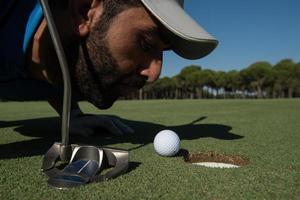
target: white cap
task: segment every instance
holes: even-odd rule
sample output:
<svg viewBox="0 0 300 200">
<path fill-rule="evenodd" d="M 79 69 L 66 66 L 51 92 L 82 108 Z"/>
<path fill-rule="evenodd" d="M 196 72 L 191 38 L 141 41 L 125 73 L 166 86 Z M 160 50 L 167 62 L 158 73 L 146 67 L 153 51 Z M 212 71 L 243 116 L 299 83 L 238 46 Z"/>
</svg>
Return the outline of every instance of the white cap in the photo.
<svg viewBox="0 0 300 200">
<path fill-rule="evenodd" d="M 184 0 L 140 0 L 144 5 L 172 34 L 170 34 L 169 38 L 171 45 L 171 49 L 181 56 L 188 59 L 197 59 L 203 57 L 207 55 L 214 50 L 218 43 L 218 41 L 211 35 L 207 32 L 198 24 L 184 11 L 183 6 Z"/>
</svg>

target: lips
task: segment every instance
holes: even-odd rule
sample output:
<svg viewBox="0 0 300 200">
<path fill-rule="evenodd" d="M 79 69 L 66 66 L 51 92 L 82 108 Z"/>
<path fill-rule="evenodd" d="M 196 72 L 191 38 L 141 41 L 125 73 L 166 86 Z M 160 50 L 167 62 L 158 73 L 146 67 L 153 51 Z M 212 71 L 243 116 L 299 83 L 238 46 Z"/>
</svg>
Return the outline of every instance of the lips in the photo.
<svg viewBox="0 0 300 200">
<path fill-rule="evenodd" d="M 134 88 L 138 89 L 142 88 L 145 84 L 147 80 L 147 77 L 146 76 L 136 75 L 127 75 L 122 78 L 121 83 L 122 84 L 125 86 Z"/>
<path fill-rule="evenodd" d="M 122 78 L 123 79 L 119 82 L 119 86 L 121 95 L 126 95 L 130 93 L 134 92 L 142 88 L 146 83 L 146 81 L 147 77 L 138 75 L 127 75 Z"/>
</svg>

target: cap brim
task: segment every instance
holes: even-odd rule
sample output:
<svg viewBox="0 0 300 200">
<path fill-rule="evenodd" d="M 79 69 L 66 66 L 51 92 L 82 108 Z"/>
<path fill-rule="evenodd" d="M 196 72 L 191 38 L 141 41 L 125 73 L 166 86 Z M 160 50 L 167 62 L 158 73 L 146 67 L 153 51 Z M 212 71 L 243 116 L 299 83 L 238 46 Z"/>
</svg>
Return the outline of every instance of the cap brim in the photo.
<svg viewBox="0 0 300 200">
<path fill-rule="evenodd" d="M 169 39 L 173 50 L 179 55 L 185 58 L 190 59 L 198 59 L 203 57 L 207 55 L 214 50 L 218 43 L 218 41 L 211 35 L 207 32 L 188 15 L 183 9 L 180 4 L 184 1 L 168 0 L 141 0 L 144 5 L 172 34 L 169 35 Z"/>
</svg>

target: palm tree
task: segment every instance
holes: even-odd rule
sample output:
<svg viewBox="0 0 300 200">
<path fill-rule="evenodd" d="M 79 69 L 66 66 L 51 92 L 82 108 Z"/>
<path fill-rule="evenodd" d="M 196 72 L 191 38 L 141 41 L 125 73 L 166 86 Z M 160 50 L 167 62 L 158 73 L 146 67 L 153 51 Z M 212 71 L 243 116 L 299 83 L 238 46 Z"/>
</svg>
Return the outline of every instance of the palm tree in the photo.
<svg viewBox="0 0 300 200">
<path fill-rule="evenodd" d="M 264 61 L 260 61 L 253 64 L 246 68 L 244 72 L 244 76 L 246 76 L 251 85 L 254 90 L 256 90 L 257 96 L 258 98 L 262 98 L 264 95 L 263 93 L 265 88 L 270 80 L 270 76 L 272 68 L 272 65 L 269 63 Z"/>
<path fill-rule="evenodd" d="M 214 73 L 213 72 L 212 80 L 214 83 L 214 88 L 216 92 L 216 97 L 220 96 L 219 95 L 220 90 L 223 88 L 225 88 L 226 81 L 225 76 L 226 78 L 226 73 L 223 71 L 218 71 Z"/>
<path fill-rule="evenodd" d="M 277 97 L 278 96 L 282 98 L 286 97 L 291 96 L 294 89 L 293 87 L 293 83 L 295 79 L 297 79 L 298 78 L 294 76 L 297 75 L 293 72 L 298 70 L 294 69 L 295 63 L 290 59 L 284 59 L 277 63 L 274 67 L 275 80 L 274 89 L 274 94 L 275 92 Z"/>
<path fill-rule="evenodd" d="M 230 70 L 232 71 L 227 72 L 225 78 L 225 91 L 230 92 L 234 97 L 235 99 L 237 96 L 237 90 L 242 89 L 243 89 L 242 85 L 243 87 L 241 76 L 239 72 L 240 71 L 234 70 Z"/>
<path fill-rule="evenodd" d="M 197 78 L 196 79 L 195 74 L 201 71 L 201 67 L 196 65 L 191 65 L 182 69 L 180 73 L 177 77 L 177 78 L 182 89 L 183 97 L 184 98 L 188 98 L 186 97 L 193 98 L 194 98 L 195 88 L 195 82 Z"/>
</svg>

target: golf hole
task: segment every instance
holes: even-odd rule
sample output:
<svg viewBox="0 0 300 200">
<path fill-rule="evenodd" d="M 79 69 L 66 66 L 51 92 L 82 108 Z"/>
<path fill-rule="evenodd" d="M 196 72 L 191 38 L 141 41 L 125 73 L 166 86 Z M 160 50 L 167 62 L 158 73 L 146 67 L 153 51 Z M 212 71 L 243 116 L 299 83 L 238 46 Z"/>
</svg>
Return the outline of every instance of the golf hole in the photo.
<svg viewBox="0 0 300 200">
<path fill-rule="evenodd" d="M 185 156 L 184 157 L 185 162 L 190 163 L 194 165 L 207 167 L 212 168 L 238 168 L 246 165 L 250 162 L 248 158 L 245 158 L 241 156 L 235 155 L 227 155 L 214 152 L 207 152 L 203 153 L 189 153 Z"/>
</svg>

